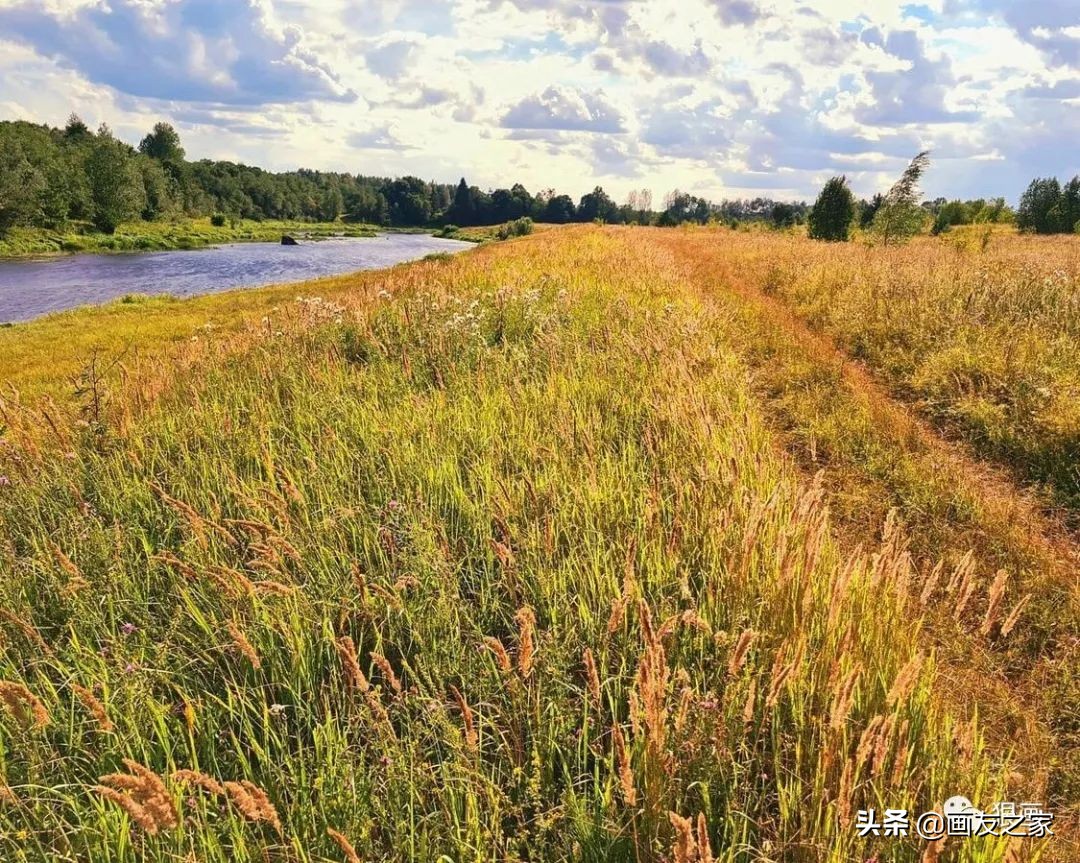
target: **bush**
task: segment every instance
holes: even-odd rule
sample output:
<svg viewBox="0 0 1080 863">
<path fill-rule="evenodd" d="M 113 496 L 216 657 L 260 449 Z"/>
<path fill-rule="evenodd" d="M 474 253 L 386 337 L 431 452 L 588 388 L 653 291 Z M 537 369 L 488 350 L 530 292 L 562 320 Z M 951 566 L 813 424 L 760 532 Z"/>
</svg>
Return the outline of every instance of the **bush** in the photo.
<svg viewBox="0 0 1080 863">
<path fill-rule="evenodd" d="M 518 219 L 507 222 L 498 229 L 496 235 L 499 240 L 505 240 L 517 236 L 524 236 L 533 233 L 533 220 L 529 217 L 523 217 Z"/>
<path fill-rule="evenodd" d="M 224 227 L 226 223 L 226 216 L 221 213 L 214 213 L 210 219 L 212 226 L 217 227 Z"/>
</svg>

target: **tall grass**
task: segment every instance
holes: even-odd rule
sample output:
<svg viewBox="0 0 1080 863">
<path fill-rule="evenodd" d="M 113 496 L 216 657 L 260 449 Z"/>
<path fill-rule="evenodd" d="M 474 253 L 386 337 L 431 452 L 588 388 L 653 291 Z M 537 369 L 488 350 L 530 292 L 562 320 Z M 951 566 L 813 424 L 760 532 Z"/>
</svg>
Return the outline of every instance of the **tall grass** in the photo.
<svg viewBox="0 0 1080 863">
<path fill-rule="evenodd" d="M 809 243 L 756 240 L 761 246 L 751 254 L 761 262 L 762 283 L 791 304 L 800 314 L 838 339 L 854 356 L 867 362 L 901 392 L 917 400 L 934 420 L 971 443 L 982 455 L 1014 467 L 1021 475 L 1044 486 L 1064 508 L 1076 512 L 1080 507 L 1080 354 L 1080 240 L 1070 237 L 1047 238 L 987 234 L 985 244 L 977 235 L 960 233 L 956 237 L 924 238 L 906 250 L 869 249 L 856 246 L 820 248 Z M 738 238 L 747 253 L 750 241 Z"/>
<path fill-rule="evenodd" d="M 10 440 L 0 451 L 0 593 L 4 650 L 0 662 L 0 848 L 9 860 L 695 860 L 936 860 L 916 840 L 858 839 L 852 821 L 859 807 L 929 809 L 958 792 L 986 802 L 1006 796 L 1010 744 L 983 740 L 976 706 L 959 709 L 936 697 L 938 663 L 922 632 L 925 618 L 942 607 L 1001 638 L 1011 609 L 959 568 L 920 570 L 892 521 L 874 548 L 849 548 L 835 537 L 821 484 L 803 480 L 779 448 L 729 336 L 738 319 L 690 294 L 668 255 L 625 235 L 584 229 L 486 249 L 460 259 L 400 268 L 350 294 L 296 300 L 215 358 L 176 368 L 167 387 L 130 378 L 99 421 Z M 1002 861 L 1008 848 L 994 839 L 947 845 L 957 861 Z"/>
</svg>

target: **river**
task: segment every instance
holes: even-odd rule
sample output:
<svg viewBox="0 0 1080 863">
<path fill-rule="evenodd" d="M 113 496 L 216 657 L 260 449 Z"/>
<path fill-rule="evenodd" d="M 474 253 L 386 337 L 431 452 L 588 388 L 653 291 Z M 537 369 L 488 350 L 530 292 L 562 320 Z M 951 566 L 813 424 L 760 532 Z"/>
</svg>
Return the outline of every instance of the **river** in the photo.
<svg viewBox="0 0 1080 863">
<path fill-rule="evenodd" d="M 83 305 L 101 303 L 131 294 L 168 294 L 180 297 L 304 280 L 362 270 L 383 268 L 438 252 L 459 252 L 474 244 L 419 234 L 386 234 L 371 238 L 341 238 L 304 242 L 295 247 L 268 243 L 228 244 L 200 250 L 113 254 L 80 254 L 51 258 L 0 262 L 0 322 L 16 322 Z"/>
</svg>

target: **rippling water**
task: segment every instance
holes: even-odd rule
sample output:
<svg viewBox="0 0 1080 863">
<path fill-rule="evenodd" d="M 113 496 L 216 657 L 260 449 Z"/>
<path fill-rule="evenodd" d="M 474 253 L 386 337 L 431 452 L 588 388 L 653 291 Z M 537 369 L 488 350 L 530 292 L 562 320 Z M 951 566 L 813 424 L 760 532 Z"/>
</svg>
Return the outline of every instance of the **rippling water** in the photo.
<svg viewBox="0 0 1080 863">
<path fill-rule="evenodd" d="M 0 322 L 24 321 L 51 312 L 110 300 L 134 293 L 187 296 L 308 279 L 368 269 L 376 269 L 419 258 L 434 252 L 458 252 L 473 244 L 417 234 L 387 234 L 372 238 L 343 238 L 307 242 L 295 247 L 266 243 L 231 244 L 202 250 L 99 255 L 85 254 L 37 260 L 0 262 Z"/>
</svg>

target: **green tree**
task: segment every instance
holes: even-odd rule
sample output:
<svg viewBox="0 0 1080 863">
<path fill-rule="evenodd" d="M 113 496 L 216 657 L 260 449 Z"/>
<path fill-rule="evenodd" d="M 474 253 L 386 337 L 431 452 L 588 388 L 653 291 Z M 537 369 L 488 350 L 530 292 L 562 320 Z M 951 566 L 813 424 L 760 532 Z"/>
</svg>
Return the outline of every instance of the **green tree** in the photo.
<svg viewBox="0 0 1080 863">
<path fill-rule="evenodd" d="M 171 123 L 159 122 L 154 126 L 152 131 L 141 140 L 138 151 L 160 162 L 179 164 L 185 160 L 185 152 L 181 144 L 180 137 Z"/>
<path fill-rule="evenodd" d="M 136 160 L 143 187 L 143 204 L 141 216 L 144 220 L 149 221 L 168 217 L 178 211 L 177 192 L 175 181 L 165 170 L 160 162 L 140 155 Z"/>
<path fill-rule="evenodd" d="M 808 215 L 809 236 L 813 239 L 835 242 L 849 240 L 851 228 L 856 215 L 856 202 L 844 176 L 832 177 L 826 184 Z"/>
<path fill-rule="evenodd" d="M 1060 228 L 1063 233 L 1071 233 L 1080 231 L 1080 176 L 1075 176 L 1063 186 L 1060 207 Z"/>
<path fill-rule="evenodd" d="M 770 216 L 770 220 L 774 227 L 781 228 L 793 227 L 797 222 L 797 212 L 794 206 L 785 202 L 778 202 L 773 206 Z"/>
<path fill-rule="evenodd" d="M 563 224 L 574 221 L 576 214 L 576 209 L 573 201 L 569 196 L 565 195 L 553 195 L 547 202 L 544 208 L 541 220 L 548 223 Z"/>
<path fill-rule="evenodd" d="M 592 192 L 583 196 L 577 210 L 577 220 L 584 222 L 599 220 L 606 222 L 614 221 L 618 212 L 618 206 L 601 187 L 597 186 Z"/>
<path fill-rule="evenodd" d="M 318 213 L 318 218 L 322 221 L 330 222 L 336 221 L 341 214 L 344 208 L 344 203 L 342 193 L 339 187 L 335 186 L 331 186 L 323 190 L 319 198 Z"/>
<path fill-rule="evenodd" d="M 92 219 L 96 227 L 105 233 L 112 234 L 120 224 L 136 217 L 145 204 L 142 178 L 130 148 L 113 137 L 108 127 L 103 124 L 96 137 L 86 163 L 86 168 L 93 211 Z"/>
<path fill-rule="evenodd" d="M 1021 230 L 1042 234 L 1050 234 L 1059 232 L 1061 228 L 1061 217 L 1062 191 L 1059 181 L 1055 178 L 1037 178 L 1031 182 L 1021 198 L 1017 212 L 1017 225 Z"/>
<path fill-rule="evenodd" d="M 445 214 L 445 219 L 453 224 L 467 226 L 474 224 L 476 219 L 475 198 L 472 190 L 463 176 L 455 190 L 452 202 Z"/>
<path fill-rule="evenodd" d="M 76 113 L 70 114 L 66 125 L 63 131 L 64 139 L 70 142 L 87 142 L 91 140 L 93 136 L 90 130 Z"/>
<path fill-rule="evenodd" d="M 427 224 L 431 218 L 431 206 L 427 184 L 421 179 L 414 177 L 403 177 L 388 183 L 383 190 L 389 210 L 391 224 L 407 226 L 419 226 Z"/>
<path fill-rule="evenodd" d="M 4 235 L 13 226 L 31 221 L 38 209 L 41 195 L 46 185 L 45 178 L 28 157 L 23 147 L 12 135 L 6 134 L 0 140 L 0 235 Z"/>
<path fill-rule="evenodd" d="M 885 196 L 873 219 L 871 230 L 885 245 L 896 242 L 903 242 L 921 231 L 927 219 L 927 213 L 919 205 L 920 196 L 919 181 L 929 165 L 929 151 L 923 151 L 916 155 L 900 177 Z"/>
</svg>

